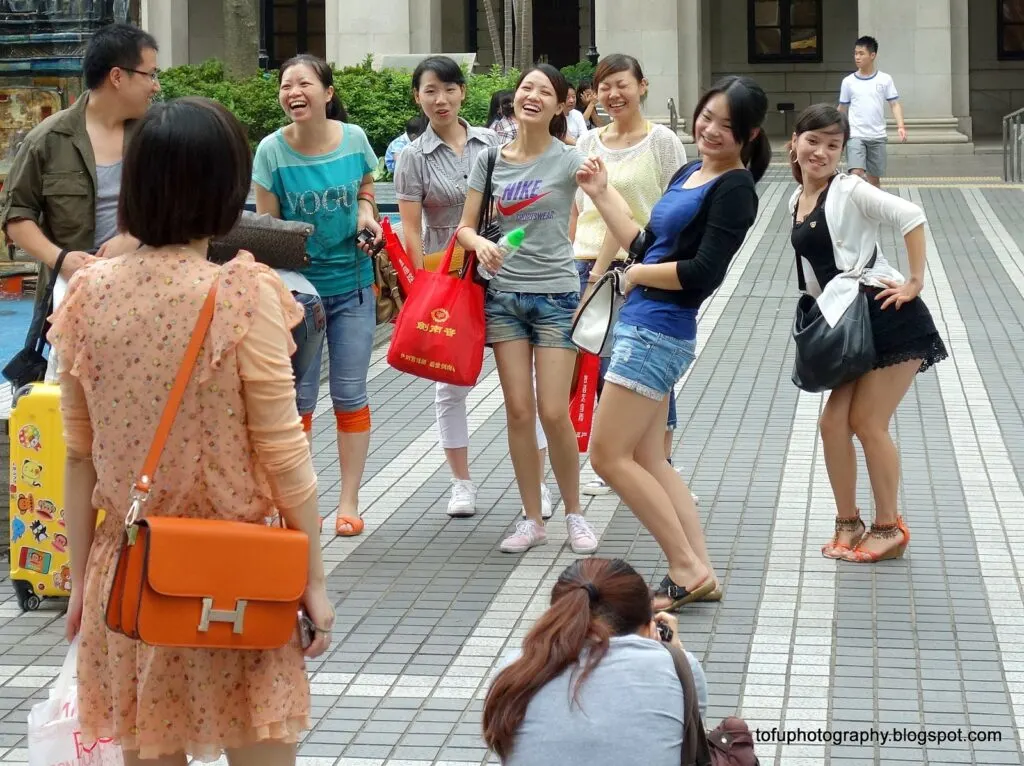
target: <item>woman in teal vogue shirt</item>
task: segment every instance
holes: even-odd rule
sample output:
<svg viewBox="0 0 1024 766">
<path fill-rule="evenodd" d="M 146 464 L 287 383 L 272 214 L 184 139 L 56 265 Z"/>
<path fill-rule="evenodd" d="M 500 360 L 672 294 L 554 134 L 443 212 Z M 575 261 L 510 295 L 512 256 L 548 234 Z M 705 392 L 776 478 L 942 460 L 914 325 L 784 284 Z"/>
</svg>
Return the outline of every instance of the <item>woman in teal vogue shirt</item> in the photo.
<svg viewBox="0 0 1024 766">
<path fill-rule="evenodd" d="M 368 451 L 371 422 L 366 383 L 376 319 L 372 260 L 356 245 L 356 232 L 368 227 L 379 241 L 382 232 L 375 218 L 372 171 L 378 162 L 362 128 L 349 123 L 335 91 L 331 66 L 316 57 L 301 54 L 281 66 L 279 102 L 292 123 L 263 139 L 256 152 L 253 171 L 258 212 L 312 224 L 315 229 L 307 245 L 312 264 L 302 272 L 320 294 L 326 314 L 331 396 L 336 418 L 342 481 L 336 528 L 339 535 L 357 533 L 358 493 Z M 308 433 L 319 392 L 322 346 L 306 374 L 297 382 L 298 408 Z"/>
</svg>

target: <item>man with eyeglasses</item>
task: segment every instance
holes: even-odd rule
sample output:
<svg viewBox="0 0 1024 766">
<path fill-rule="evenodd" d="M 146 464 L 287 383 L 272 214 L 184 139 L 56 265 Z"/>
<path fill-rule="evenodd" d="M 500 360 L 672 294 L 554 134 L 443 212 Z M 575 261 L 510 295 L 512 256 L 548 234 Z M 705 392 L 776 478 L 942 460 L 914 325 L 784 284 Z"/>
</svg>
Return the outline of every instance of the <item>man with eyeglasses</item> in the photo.
<svg viewBox="0 0 1024 766">
<path fill-rule="evenodd" d="M 44 285 L 62 250 L 68 250 L 60 274 L 66 278 L 96 258 L 120 255 L 138 248 L 138 241 L 126 234 L 118 234 L 117 213 L 123 154 L 136 120 L 144 115 L 158 90 L 157 43 L 151 35 L 130 24 L 112 24 L 98 30 L 90 41 L 83 60 L 83 76 L 86 90 L 71 107 L 50 116 L 28 134 L 17 154 L 0 195 L 0 227 L 15 244 L 44 266 L 39 283 Z"/>
</svg>

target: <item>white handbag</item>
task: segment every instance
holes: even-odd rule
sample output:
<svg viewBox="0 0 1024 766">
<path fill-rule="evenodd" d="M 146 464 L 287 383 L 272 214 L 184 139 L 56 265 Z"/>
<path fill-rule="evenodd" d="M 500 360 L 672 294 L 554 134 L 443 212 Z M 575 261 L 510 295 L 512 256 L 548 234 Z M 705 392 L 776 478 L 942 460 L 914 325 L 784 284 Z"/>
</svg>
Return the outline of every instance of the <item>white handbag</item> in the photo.
<svg viewBox="0 0 1024 766">
<path fill-rule="evenodd" d="M 613 330 L 620 310 L 625 300 L 622 289 L 623 272 L 616 269 L 609 269 L 595 285 L 593 290 L 583 303 L 572 325 L 571 336 L 573 343 L 583 351 L 601 356 L 610 356 Z"/>
</svg>

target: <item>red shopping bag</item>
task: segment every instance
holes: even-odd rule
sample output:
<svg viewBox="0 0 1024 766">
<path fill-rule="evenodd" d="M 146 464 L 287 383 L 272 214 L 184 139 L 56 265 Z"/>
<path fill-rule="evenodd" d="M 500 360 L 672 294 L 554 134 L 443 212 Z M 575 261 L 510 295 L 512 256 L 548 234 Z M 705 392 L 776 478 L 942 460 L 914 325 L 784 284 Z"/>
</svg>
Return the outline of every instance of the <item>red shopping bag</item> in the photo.
<svg viewBox="0 0 1024 766">
<path fill-rule="evenodd" d="M 575 428 L 579 452 L 584 453 L 588 451 L 596 401 L 598 381 L 600 373 L 600 356 L 581 351 L 578 376 L 570 396 L 570 414 Z"/>
<path fill-rule="evenodd" d="M 448 274 L 456 243 L 453 236 L 438 272 L 417 270 L 407 299 L 398 315 L 388 353 L 388 363 L 397 370 L 430 380 L 464 386 L 475 386 L 482 368 L 485 341 L 484 288 L 472 280 L 476 262 L 475 253 L 468 254 L 462 276 Z"/>
<path fill-rule="evenodd" d="M 381 224 L 384 244 L 390 263 L 398 278 L 399 289 L 403 297 L 408 298 L 414 276 L 414 272 L 411 261 L 401 241 L 392 228 L 387 217 L 382 217 Z"/>
</svg>

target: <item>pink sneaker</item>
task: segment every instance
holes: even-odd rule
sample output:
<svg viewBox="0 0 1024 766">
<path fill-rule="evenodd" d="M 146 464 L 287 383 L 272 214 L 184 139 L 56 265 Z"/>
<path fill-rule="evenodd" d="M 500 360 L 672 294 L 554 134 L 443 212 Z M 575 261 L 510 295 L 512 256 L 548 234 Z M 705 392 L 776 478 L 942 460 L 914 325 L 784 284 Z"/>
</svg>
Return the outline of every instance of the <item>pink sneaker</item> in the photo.
<svg viewBox="0 0 1024 766">
<path fill-rule="evenodd" d="M 500 543 L 500 551 L 508 553 L 522 553 L 536 546 L 547 544 L 547 535 L 545 527 L 532 520 L 528 519 L 520 521 L 516 524 L 515 532 Z"/>
<path fill-rule="evenodd" d="M 567 531 L 571 549 L 576 554 L 589 555 L 596 552 L 599 544 L 595 532 L 583 516 L 577 513 L 566 514 Z"/>
</svg>

